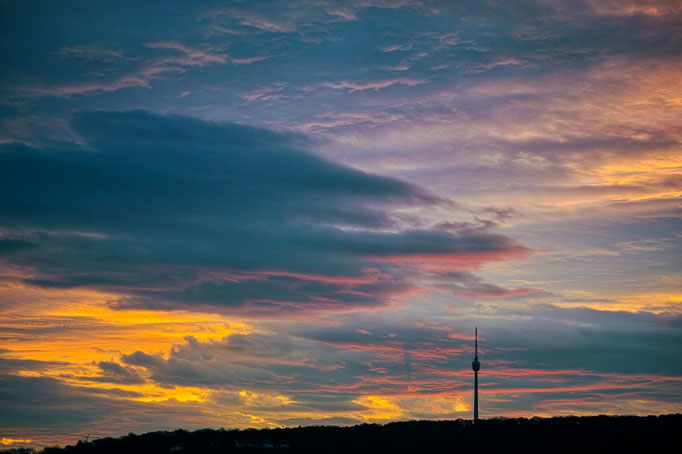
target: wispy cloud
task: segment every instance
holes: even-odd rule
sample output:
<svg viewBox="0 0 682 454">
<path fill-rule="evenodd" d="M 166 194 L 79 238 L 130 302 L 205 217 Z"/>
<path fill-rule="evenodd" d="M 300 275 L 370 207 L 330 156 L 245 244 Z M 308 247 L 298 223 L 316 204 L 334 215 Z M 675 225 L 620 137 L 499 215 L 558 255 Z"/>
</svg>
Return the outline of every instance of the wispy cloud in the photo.
<svg viewBox="0 0 682 454">
<path fill-rule="evenodd" d="M 257 12 L 237 9 L 218 9 L 205 12 L 200 15 L 201 19 L 209 18 L 216 20 L 225 20 L 230 22 L 234 21 L 241 26 L 252 28 L 260 31 L 274 33 L 290 33 L 296 31 L 296 25 L 293 19 L 276 18 L 271 15 L 265 15 Z"/>
<path fill-rule="evenodd" d="M 59 96 L 67 97 L 75 95 L 81 95 L 96 92 L 110 92 L 119 90 L 125 88 L 137 87 L 150 88 L 150 78 L 142 76 L 128 76 L 108 82 L 92 83 L 71 84 L 47 87 L 34 87 L 27 89 L 27 93 L 32 95 L 47 96 Z"/>
<path fill-rule="evenodd" d="M 622 16 L 640 14 L 647 15 L 660 16 L 668 14 L 679 14 L 682 10 L 682 6 L 678 0 L 611 0 L 601 1 L 589 0 L 588 5 L 600 14 L 609 14 Z"/>
<path fill-rule="evenodd" d="M 398 85 L 414 86 L 428 83 L 428 79 L 395 78 L 397 79 L 389 79 L 369 81 L 362 81 L 344 80 L 332 82 L 320 82 L 310 86 L 302 87 L 301 90 L 306 91 L 310 91 L 319 88 L 327 88 L 337 90 L 345 90 L 351 93 L 360 91 L 371 90 L 377 91 L 391 86 Z"/>
<path fill-rule="evenodd" d="M 64 46 L 55 52 L 59 56 L 67 58 L 77 58 L 92 61 L 114 62 L 123 59 L 125 55 L 124 51 L 120 49 L 110 48 L 95 44 L 89 44 L 85 45 Z"/>
<path fill-rule="evenodd" d="M 249 64 L 263 58 L 230 60 L 227 54 L 211 50 L 203 50 L 190 47 L 174 41 L 144 43 L 144 47 L 151 49 L 169 50 L 176 54 L 158 58 L 153 58 L 147 63 L 125 75 L 113 80 L 107 81 L 78 83 L 41 87 L 30 87 L 25 90 L 27 94 L 43 96 L 60 96 L 67 97 L 75 95 L 84 95 L 92 93 L 117 91 L 121 89 L 135 87 L 150 88 L 153 80 L 171 73 L 184 72 L 190 68 L 197 68 L 230 62 L 238 64 Z M 107 58 L 107 63 L 112 61 L 112 52 L 92 47 L 78 47 L 74 48 L 62 48 L 59 55 L 93 59 Z"/>
</svg>

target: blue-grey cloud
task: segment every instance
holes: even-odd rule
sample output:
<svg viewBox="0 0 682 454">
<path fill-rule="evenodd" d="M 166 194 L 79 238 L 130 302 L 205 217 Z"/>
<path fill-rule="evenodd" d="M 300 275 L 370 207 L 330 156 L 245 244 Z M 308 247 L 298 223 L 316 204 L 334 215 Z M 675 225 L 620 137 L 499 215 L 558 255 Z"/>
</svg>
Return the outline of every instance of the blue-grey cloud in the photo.
<svg viewBox="0 0 682 454">
<path fill-rule="evenodd" d="M 87 380 L 91 380 L 109 383 L 128 384 L 139 384 L 145 382 L 144 378 L 140 376 L 136 370 L 132 368 L 123 366 L 115 362 L 107 361 L 99 361 L 97 364 L 102 374 L 101 376 L 85 378 Z"/>
<path fill-rule="evenodd" d="M 8 260 L 38 271 L 24 282 L 48 288 L 87 286 L 120 290 L 132 297 L 118 303 L 127 307 L 171 307 L 176 304 L 246 307 L 255 313 L 308 308 L 370 306 L 384 303 L 393 295 L 408 291 L 411 283 L 402 280 L 399 267 L 388 271 L 390 257 L 480 255 L 483 262 L 493 257 L 524 253 L 524 248 L 508 237 L 470 228 L 459 231 L 443 228 L 405 229 L 391 211 L 395 208 L 432 206 L 446 203 L 423 190 L 400 180 L 374 175 L 327 161 L 308 151 L 305 137 L 232 124 L 218 124 L 177 116 L 166 117 L 138 112 L 80 113 L 71 124 L 87 145 L 80 147 L 38 149 L 19 144 L 4 145 L 0 154 L 2 178 L 0 189 L 9 196 L 0 201 Z M 323 276 L 342 276 L 332 280 Z"/>
</svg>

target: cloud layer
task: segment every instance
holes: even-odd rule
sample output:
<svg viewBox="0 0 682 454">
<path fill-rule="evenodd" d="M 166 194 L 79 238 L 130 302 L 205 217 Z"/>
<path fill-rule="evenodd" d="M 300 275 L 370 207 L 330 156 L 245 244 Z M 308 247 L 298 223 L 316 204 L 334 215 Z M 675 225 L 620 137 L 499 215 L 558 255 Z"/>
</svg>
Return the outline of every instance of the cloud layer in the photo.
<svg viewBox="0 0 682 454">
<path fill-rule="evenodd" d="M 78 148 L 37 149 L 15 144 L 6 145 L 0 154 L 3 192 L 10 195 L 2 200 L 5 259 L 31 270 L 23 282 L 47 288 L 87 287 L 117 291 L 126 295 L 119 304 L 126 307 L 171 308 L 175 305 L 242 309 L 255 314 L 311 308 L 339 309 L 387 304 L 393 296 L 408 293 L 414 285 L 397 263 L 406 262 L 428 267 L 432 262 L 466 268 L 527 253 L 526 249 L 509 238 L 483 231 L 436 228 L 406 229 L 391 210 L 446 203 L 423 190 L 396 179 L 369 174 L 327 161 L 307 151 L 304 137 L 231 124 L 212 124 L 184 117 L 162 117 L 143 112 L 78 114 L 72 124 L 86 145 Z"/>
<path fill-rule="evenodd" d="M 0 374 L 1 438 L 35 446 L 155 429 L 379 422 L 403 419 L 469 417 L 471 408 L 471 333 L 476 325 L 482 337 L 481 412 L 485 417 L 609 413 L 662 413 L 682 411 L 679 386 L 682 208 L 682 76 L 682 12 L 678 0 L 574 1 L 530 0 L 459 2 L 419 0 L 280 0 L 266 2 L 118 3 L 116 9 L 106 2 L 4 2 L 0 8 L 0 47 L 4 69 L 0 82 Z"/>
</svg>

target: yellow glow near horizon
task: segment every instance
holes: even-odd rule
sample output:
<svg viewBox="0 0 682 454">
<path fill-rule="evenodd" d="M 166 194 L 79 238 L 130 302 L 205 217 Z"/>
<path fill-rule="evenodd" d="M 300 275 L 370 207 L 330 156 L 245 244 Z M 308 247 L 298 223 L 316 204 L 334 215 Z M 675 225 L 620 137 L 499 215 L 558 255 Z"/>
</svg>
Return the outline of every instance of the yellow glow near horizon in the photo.
<svg viewBox="0 0 682 454">
<path fill-rule="evenodd" d="M 20 443 L 31 443 L 32 439 L 14 439 L 6 437 L 2 437 L 1 439 L 0 437 L 0 443 L 4 445 L 8 445 Z"/>
<path fill-rule="evenodd" d="M 663 313 L 682 313 L 682 293 L 642 293 L 640 294 L 615 297 L 616 302 L 592 302 L 579 304 L 579 306 L 602 311 L 619 311 L 634 312 L 645 311 L 658 314 Z M 576 307 L 576 303 L 568 303 L 556 302 L 554 304 L 560 307 Z"/>
<path fill-rule="evenodd" d="M 142 402 L 160 402 L 170 400 L 175 400 L 179 402 L 186 402 L 193 401 L 201 403 L 206 401 L 209 393 L 206 389 L 196 387 L 180 386 L 176 386 L 172 388 L 166 388 L 149 383 L 138 385 L 117 385 L 116 388 L 140 393 L 142 397 L 134 397 L 130 399 Z"/>
<path fill-rule="evenodd" d="M 405 395 L 385 396 L 367 395 L 354 400 L 353 402 L 366 408 L 362 413 L 362 417 L 366 420 L 371 421 L 384 421 L 415 417 L 421 414 L 428 413 L 435 415 L 450 415 L 453 413 L 461 413 L 470 411 L 469 405 L 462 400 L 462 396 L 419 396 Z"/>
<path fill-rule="evenodd" d="M 362 416 L 367 420 L 372 420 L 391 419 L 400 417 L 402 415 L 402 411 L 399 406 L 389 400 L 389 398 L 378 396 L 363 396 L 353 401 L 355 403 L 365 407 L 369 410 L 365 412 L 364 411 Z"/>
<path fill-rule="evenodd" d="M 21 376 L 51 376 L 79 386 L 102 390 L 113 389 L 114 385 L 88 381 L 89 377 L 101 376 L 97 361 L 119 361 L 121 355 L 136 351 L 165 356 L 173 345 L 181 344 L 188 335 L 200 340 L 219 340 L 234 333 L 247 334 L 253 329 L 246 322 L 215 314 L 183 311 L 113 310 L 108 303 L 118 295 L 84 289 L 46 290 L 20 285 L 6 285 L 0 288 L 0 295 L 10 300 L 21 294 L 22 299 L 31 299 L 4 312 L 0 324 L 8 333 L 0 344 L 0 348 L 6 349 L 5 356 L 18 359 L 50 362 L 38 371 L 15 371 Z M 139 393 L 140 397 L 130 399 L 146 402 L 170 400 L 204 402 L 208 391 L 200 388 L 188 387 L 163 388 L 149 383 L 141 384 L 116 384 L 115 388 Z"/>
</svg>

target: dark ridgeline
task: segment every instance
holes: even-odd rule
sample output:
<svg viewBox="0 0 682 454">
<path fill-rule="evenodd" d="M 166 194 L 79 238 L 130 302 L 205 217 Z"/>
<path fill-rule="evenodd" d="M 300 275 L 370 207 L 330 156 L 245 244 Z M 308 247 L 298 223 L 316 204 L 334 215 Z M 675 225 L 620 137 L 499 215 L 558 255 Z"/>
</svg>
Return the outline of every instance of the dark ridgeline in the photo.
<svg viewBox="0 0 682 454">
<path fill-rule="evenodd" d="M 475 357 L 472 363 L 472 368 L 474 372 L 474 414 L 473 421 L 475 424 L 478 420 L 479 411 L 478 406 L 478 372 L 480 369 L 480 363 L 478 358 L 477 341 L 477 326 L 475 329 Z"/>
<path fill-rule="evenodd" d="M 366 424 L 349 427 L 319 426 L 282 429 L 244 430 L 213 430 L 158 432 L 114 438 L 100 439 L 63 448 L 46 448 L 43 454 L 85 454 L 89 453 L 118 454 L 171 454 L 192 453 L 201 454 L 253 452 L 325 453 L 376 453 L 385 452 L 446 453 L 467 453 L 475 450 L 480 453 L 573 453 L 596 452 L 604 453 L 619 452 L 680 452 L 680 430 L 682 426 L 682 414 L 640 417 L 628 416 L 564 417 L 521 419 L 481 419 L 475 426 L 470 420 L 397 422 L 384 425 L 372 425 Z"/>
</svg>

